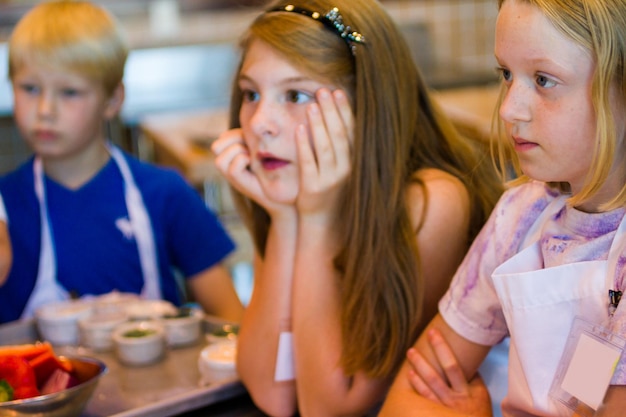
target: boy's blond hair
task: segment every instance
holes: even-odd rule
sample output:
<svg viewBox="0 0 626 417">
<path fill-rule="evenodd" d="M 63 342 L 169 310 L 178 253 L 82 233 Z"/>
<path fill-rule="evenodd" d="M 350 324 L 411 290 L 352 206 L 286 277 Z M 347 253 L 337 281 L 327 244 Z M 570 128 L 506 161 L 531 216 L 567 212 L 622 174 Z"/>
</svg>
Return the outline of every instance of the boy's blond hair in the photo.
<svg viewBox="0 0 626 417">
<path fill-rule="evenodd" d="M 109 96 L 121 82 L 123 78 L 125 62 L 128 54 L 128 48 L 118 21 L 107 11 L 101 7 L 86 1 L 61 0 L 47 2 L 37 5 L 20 20 L 14 29 L 9 41 L 9 77 L 12 79 L 18 69 L 26 63 L 45 67 L 66 69 L 80 74 L 101 83 Z"/>
</svg>

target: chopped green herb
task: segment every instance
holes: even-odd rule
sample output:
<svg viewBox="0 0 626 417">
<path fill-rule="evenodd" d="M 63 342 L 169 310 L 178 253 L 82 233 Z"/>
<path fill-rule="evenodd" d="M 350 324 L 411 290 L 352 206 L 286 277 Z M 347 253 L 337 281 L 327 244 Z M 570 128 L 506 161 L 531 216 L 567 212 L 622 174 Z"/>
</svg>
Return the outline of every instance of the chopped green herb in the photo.
<svg viewBox="0 0 626 417">
<path fill-rule="evenodd" d="M 193 312 L 191 308 L 183 307 L 179 309 L 178 309 L 176 314 L 168 314 L 164 315 L 164 318 L 167 319 L 181 318 L 188 317 L 192 316 Z"/>
<path fill-rule="evenodd" d="M 135 329 L 128 331 L 123 334 L 124 337 L 130 337 L 134 338 L 143 337 L 156 333 L 155 330 L 149 329 Z"/>
<path fill-rule="evenodd" d="M 232 334 L 237 335 L 239 330 L 239 327 L 235 325 L 225 325 L 220 328 L 216 329 L 212 331 L 212 335 L 216 336 L 217 337 L 224 337 L 228 336 Z"/>
</svg>

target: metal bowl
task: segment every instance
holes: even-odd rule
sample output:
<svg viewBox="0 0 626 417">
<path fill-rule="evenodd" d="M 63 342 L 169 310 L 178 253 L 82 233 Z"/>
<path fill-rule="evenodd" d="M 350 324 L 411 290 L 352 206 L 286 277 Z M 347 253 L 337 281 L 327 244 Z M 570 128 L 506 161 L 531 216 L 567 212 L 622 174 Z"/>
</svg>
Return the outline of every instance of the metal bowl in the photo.
<svg viewBox="0 0 626 417">
<path fill-rule="evenodd" d="M 0 403 L 0 417 L 79 417 L 98 384 L 100 377 L 107 372 L 107 367 L 102 361 L 92 358 L 75 356 L 77 357 L 61 357 L 73 364 L 76 376 L 80 383 L 71 388 L 55 393 L 31 398 Z"/>
</svg>

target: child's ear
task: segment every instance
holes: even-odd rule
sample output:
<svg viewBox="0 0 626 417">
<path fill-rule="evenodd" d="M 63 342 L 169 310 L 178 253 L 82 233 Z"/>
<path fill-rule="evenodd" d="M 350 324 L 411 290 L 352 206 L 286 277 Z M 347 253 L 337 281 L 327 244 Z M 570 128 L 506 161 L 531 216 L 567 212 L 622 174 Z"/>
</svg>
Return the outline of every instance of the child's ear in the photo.
<svg viewBox="0 0 626 417">
<path fill-rule="evenodd" d="M 104 110 L 104 117 L 106 121 L 112 119 L 119 114 L 124 101 L 125 95 L 125 89 L 123 83 L 119 83 L 107 101 L 106 106 Z"/>
</svg>

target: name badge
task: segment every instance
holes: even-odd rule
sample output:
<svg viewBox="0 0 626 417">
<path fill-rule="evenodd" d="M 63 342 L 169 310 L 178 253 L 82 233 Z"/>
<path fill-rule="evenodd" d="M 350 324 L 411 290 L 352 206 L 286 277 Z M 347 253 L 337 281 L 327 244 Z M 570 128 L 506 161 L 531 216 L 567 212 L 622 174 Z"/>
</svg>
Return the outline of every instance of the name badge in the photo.
<svg viewBox="0 0 626 417">
<path fill-rule="evenodd" d="M 583 417 L 591 417 L 602 403 L 617 364 L 626 344 L 626 340 L 602 327 L 585 321 L 581 317 L 576 317 L 573 324 L 556 374 L 550 390 L 550 395 Z"/>
</svg>

